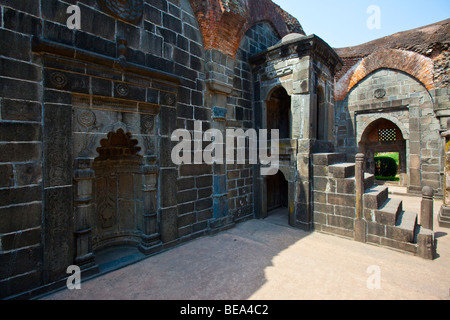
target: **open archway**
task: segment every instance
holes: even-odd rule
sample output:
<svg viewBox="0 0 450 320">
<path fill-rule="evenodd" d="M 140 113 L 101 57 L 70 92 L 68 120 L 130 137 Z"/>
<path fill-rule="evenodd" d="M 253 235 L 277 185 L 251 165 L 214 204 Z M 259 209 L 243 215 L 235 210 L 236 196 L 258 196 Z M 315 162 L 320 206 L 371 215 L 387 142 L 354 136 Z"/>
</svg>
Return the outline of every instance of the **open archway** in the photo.
<svg viewBox="0 0 450 320">
<path fill-rule="evenodd" d="M 277 129 L 279 130 L 279 139 L 291 139 L 291 98 L 283 87 L 279 87 L 273 91 L 267 103 L 266 121 L 268 130 Z"/>
<path fill-rule="evenodd" d="M 398 173 L 400 177 L 400 184 L 404 185 L 405 181 L 404 176 L 407 172 L 407 146 L 406 141 L 400 129 L 396 124 L 389 120 L 384 118 L 379 118 L 368 125 L 361 137 L 359 144 L 359 151 L 366 154 L 366 172 L 374 174 L 376 170 L 374 158 L 378 153 L 393 153 L 398 154 L 399 163 L 398 164 Z"/>
</svg>

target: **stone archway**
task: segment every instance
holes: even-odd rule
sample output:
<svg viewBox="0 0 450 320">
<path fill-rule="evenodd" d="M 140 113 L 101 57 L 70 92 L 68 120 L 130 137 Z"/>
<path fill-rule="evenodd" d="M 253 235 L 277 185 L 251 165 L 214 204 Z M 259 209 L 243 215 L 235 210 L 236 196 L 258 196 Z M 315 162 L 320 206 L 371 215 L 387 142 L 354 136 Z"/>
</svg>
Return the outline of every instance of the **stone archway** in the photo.
<svg viewBox="0 0 450 320">
<path fill-rule="evenodd" d="M 385 118 L 378 118 L 378 119 L 370 123 L 365 129 L 361 136 L 358 147 L 360 152 L 365 153 L 366 157 L 365 171 L 374 174 L 375 172 L 375 163 L 374 158 L 376 153 L 399 153 L 399 165 L 398 172 L 400 176 L 400 184 L 403 185 L 406 183 L 407 167 L 407 144 L 401 129 L 393 122 Z"/>
<path fill-rule="evenodd" d="M 265 128 L 269 130 L 279 129 L 280 159 L 280 166 L 277 174 L 270 176 L 264 176 L 263 181 L 264 187 L 263 191 L 264 211 L 263 218 L 267 218 L 273 214 L 283 218 L 282 219 L 290 220 L 289 215 L 289 209 L 294 201 L 292 195 L 295 188 L 294 178 L 291 171 L 293 164 L 291 163 L 292 145 L 292 128 L 291 97 L 283 86 L 277 86 L 271 90 L 266 101 L 265 116 Z"/>
</svg>

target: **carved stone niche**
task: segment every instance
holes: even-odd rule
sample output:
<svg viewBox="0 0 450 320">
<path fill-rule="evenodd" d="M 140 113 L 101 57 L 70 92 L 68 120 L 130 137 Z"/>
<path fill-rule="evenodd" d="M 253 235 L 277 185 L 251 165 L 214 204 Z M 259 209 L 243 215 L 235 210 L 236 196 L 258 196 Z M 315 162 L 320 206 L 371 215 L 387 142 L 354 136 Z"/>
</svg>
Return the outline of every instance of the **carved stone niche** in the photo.
<svg viewBox="0 0 450 320">
<path fill-rule="evenodd" d="M 156 209 L 154 205 L 156 201 L 156 185 L 157 171 L 152 175 L 154 179 L 148 178 L 149 172 L 144 166 L 143 156 L 137 155 L 141 148 L 137 146 L 138 141 L 132 138 L 131 133 L 125 133 L 122 128 L 108 134 L 107 139 L 101 140 L 101 147 L 97 148 L 99 155 L 93 162 L 93 169 L 95 173 L 95 187 L 96 219 L 93 234 L 93 250 L 100 250 L 107 247 L 121 245 L 134 245 L 149 248 L 159 241 Z M 148 180 L 154 180 L 155 184 L 151 186 L 154 193 L 149 192 Z"/>
</svg>

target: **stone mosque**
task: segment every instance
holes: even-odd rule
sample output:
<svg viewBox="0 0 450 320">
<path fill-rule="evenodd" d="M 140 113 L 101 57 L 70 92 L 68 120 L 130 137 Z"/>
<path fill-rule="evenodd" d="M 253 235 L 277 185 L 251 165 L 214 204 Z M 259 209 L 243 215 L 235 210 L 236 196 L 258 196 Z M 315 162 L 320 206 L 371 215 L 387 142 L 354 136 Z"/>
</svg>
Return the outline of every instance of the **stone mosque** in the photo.
<svg viewBox="0 0 450 320">
<path fill-rule="evenodd" d="M 450 19 L 348 48 L 332 48 L 318 35 L 305 33 L 299 21 L 270 0 L 52 0 L 32 1 L 0 0 L 0 213 L 0 298 L 28 298 L 65 285 L 67 266 L 78 265 L 86 276 L 100 271 L 105 250 L 135 248 L 146 257 L 199 237 L 214 235 L 250 219 L 263 219 L 283 207 L 286 221 L 291 227 L 334 235 L 404 251 L 432 261 L 437 246 L 432 224 L 426 221 L 428 201 L 445 199 L 441 212 L 436 212 L 442 226 L 450 227 L 450 130 L 450 87 L 449 66 Z M 279 169 L 276 175 L 262 175 L 263 163 L 173 164 L 171 152 L 178 142 L 172 140 L 172 132 L 182 128 L 194 134 L 199 121 L 204 131 L 213 129 L 225 135 L 227 130 L 279 129 Z M 403 202 L 389 197 L 389 186 L 376 183 L 374 155 L 381 152 L 399 153 L 399 185 L 423 198 L 423 207 L 414 212 L 403 211 Z M 81 28 L 69 28 L 67 8 L 76 4 L 81 14 Z"/>
</svg>

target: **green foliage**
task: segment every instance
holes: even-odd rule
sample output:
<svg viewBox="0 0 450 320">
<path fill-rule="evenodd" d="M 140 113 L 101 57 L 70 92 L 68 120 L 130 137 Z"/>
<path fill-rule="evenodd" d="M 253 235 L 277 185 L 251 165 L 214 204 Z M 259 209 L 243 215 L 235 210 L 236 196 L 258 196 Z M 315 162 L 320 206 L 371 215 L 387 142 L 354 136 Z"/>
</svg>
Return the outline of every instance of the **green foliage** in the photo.
<svg viewBox="0 0 450 320">
<path fill-rule="evenodd" d="M 400 178 L 395 176 L 386 177 L 382 176 L 375 176 L 376 181 L 377 180 L 384 181 L 398 181 L 396 182 L 400 181 Z"/>
<path fill-rule="evenodd" d="M 393 158 L 384 156 L 379 156 L 381 157 L 375 157 L 375 176 L 391 177 L 395 177 L 397 175 L 398 167 L 397 163 Z"/>
<path fill-rule="evenodd" d="M 375 153 L 375 157 L 388 157 L 393 158 L 396 162 L 398 166 L 399 164 L 399 153 L 397 152 L 387 152 L 383 153 Z"/>
</svg>

